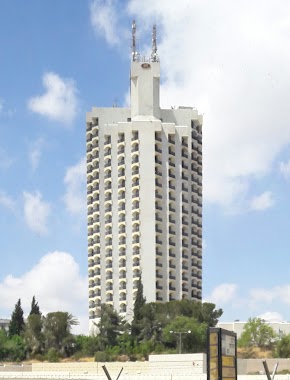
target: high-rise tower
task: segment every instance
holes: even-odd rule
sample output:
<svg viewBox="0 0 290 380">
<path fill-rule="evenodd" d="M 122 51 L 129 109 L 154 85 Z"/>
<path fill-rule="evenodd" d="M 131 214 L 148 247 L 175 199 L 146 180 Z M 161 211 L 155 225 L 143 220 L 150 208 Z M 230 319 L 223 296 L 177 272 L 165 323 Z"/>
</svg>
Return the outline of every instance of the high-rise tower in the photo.
<svg viewBox="0 0 290 380">
<path fill-rule="evenodd" d="M 136 26 L 133 22 L 131 77 L 131 108 L 93 108 L 86 117 L 87 183 L 88 246 L 89 290 L 89 316 L 91 322 L 98 319 L 101 303 L 109 303 L 119 312 L 129 317 L 132 312 L 138 282 L 141 272 L 145 296 L 148 302 L 178 300 L 185 298 L 201 301 L 202 293 L 202 118 L 195 109 L 188 107 L 180 107 L 176 109 L 161 109 L 159 101 L 160 77 L 160 63 L 157 55 L 156 30 L 153 26 L 152 51 L 150 58 L 142 57 L 136 52 L 135 41 Z"/>
</svg>

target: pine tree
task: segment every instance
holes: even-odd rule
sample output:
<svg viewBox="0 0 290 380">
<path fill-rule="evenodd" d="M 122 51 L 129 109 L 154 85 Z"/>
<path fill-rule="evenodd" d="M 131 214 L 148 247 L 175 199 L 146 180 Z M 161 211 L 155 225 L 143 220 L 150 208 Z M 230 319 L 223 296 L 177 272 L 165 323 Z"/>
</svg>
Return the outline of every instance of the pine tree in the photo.
<svg viewBox="0 0 290 380">
<path fill-rule="evenodd" d="M 21 333 L 24 329 L 25 323 L 24 325 L 23 310 L 21 306 L 21 301 L 19 298 L 15 306 L 15 308 L 11 316 L 11 320 L 9 326 L 9 337 L 11 337 L 15 335 L 19 335 L 19 337 Z"/>
<path fill-rule="evenodd" d="M 31 306 L 31 310 L 29 315 L 34 315 L 32 314 L 41 315 L 40 309 L 38 303 L 37 301 L 36 303 L 35 296 L 33 296 Z"/>
<path fill-rule="evenodd" d="M 143 317 L 143 307 L 146 303 L 146 299 L 143 294 L 143 286 L 141 274 L 140 275 L 138 282 L 137 292 L 134 305 L 134 310 L 133 308 L 134 315 L 132 323 L 131 331 L 131 335 L 134 337 L 138 337 L 139 336 L 142 329 L 141 325 Z"/>
</svg>

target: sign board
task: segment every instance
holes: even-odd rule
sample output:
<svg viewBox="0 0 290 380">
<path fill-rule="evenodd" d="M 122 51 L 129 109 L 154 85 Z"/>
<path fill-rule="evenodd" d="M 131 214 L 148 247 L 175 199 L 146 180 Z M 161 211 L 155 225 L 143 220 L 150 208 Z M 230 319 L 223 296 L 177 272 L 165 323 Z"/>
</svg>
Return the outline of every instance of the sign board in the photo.
<svg viewBox="0 0 290 380">
<path fill-rule="evenodd" d="M 207 364 L 207 380 L 237 380 L 237 340 L 236 333 L 219 328 L 209 328 L 208 331 Z"/>
</svg>

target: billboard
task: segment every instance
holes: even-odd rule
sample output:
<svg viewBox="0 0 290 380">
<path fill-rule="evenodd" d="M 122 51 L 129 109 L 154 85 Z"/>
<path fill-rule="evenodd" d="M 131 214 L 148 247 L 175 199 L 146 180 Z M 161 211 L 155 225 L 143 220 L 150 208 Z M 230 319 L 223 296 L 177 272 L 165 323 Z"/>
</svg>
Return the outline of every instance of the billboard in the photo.
<svg viewBox="0 0 290 380">
<path fill-rule="evenodd" d="M 207 363 L 207 380 L 237 380 L 237 340 L 236 333 L 219 328 L 209 328 L 208 331 Z"/>
</svg>

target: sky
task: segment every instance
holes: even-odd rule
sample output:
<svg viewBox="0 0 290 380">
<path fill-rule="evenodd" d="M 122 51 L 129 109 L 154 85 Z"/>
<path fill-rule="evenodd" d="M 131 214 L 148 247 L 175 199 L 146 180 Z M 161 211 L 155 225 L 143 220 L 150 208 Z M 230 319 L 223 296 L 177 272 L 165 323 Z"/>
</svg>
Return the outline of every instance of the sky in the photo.
<svg viewBox="0 0 290 380">
<path fill-rule="evenodd" d="M 129 84 L 131 29 L 132 20 L 136 19 L 138 52 L 145 55 L 150 50 L 152 25 L 157 24 L 157 41 L 161 67 L 161 106 L 165 109 L 181 105 L 196 107 L 203 116 L 203 299 L 223 309 L 222 321 L 246 320 L 256 316 L 271 320 L 290 321 L 290 271 L 289 259 L 290 235 L 290 49 L 290 4 L 288 0 L 238 0 L 179 0 L 82 0 L 42 1 L 2 0 L 0 4 L 0 163 L 0 318 L 9 318 L 19 297 L 25 314 L 29 314 L 31 301 L 34 294 L 43 314 L 54 311 L 69 311 L 81 321 L 75 333 L 88 333 L 85 131 L 85 114 L 94 106 L 100 107 L 125 106 L 128 98 Z"/>
</svg>

